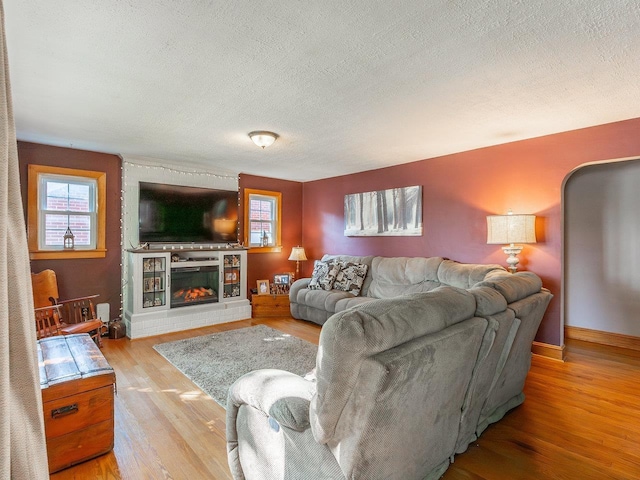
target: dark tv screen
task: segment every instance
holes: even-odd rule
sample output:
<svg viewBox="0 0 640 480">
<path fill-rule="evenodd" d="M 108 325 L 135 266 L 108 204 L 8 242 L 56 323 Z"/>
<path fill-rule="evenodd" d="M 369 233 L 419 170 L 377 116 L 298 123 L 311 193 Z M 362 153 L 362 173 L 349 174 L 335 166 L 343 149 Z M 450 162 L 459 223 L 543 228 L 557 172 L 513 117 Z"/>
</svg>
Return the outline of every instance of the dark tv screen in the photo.
<svg viewBox="0 0 640 480">
<path fill-rule="evenodd" d="M 144 243 L 204 243 L 208 242 L 219 243 L 237 242 L 238 206 L 238 192 L 223 190 L 140 182 L 139 199 L 139 242 Z"/>
</svg>

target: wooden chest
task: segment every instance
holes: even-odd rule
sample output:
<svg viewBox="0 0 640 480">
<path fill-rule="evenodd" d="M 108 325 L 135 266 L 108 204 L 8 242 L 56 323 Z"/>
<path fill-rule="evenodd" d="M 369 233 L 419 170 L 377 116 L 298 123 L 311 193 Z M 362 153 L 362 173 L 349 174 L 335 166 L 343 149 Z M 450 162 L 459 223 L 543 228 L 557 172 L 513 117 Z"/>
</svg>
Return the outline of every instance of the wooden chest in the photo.
<svg viewBox="0 0 640 480">
<path fill-rule="evenodd" d="M 47 337 L 38 341 L 38 354 L 49 467 L 51 473 L 108 452 L 113 448 L 114 436 L 114 401 L 115 373 L 88 334 Z"/>
<path fill-rule="evenodd" d="M 267 295 L 252 295 L 251 301 L 252 303 L 252 317 L 267 317 L 290 316 L 290 303 L 288 295 L 278 295 L 271 294 Z"/>
</svg>

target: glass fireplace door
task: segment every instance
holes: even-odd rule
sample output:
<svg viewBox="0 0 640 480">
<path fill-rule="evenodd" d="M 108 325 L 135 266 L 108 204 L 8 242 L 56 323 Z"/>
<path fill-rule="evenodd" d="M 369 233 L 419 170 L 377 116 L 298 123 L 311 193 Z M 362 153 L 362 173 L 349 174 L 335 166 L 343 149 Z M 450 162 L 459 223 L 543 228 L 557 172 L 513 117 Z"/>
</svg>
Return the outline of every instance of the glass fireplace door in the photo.
<svg viewBox="0 0 640 480">
<path fill-rule="evenodd" d="M 218 266 L 189 266 L 191 267 L 171 268 L 171 299 L 170 304 L 171 308 L 209 303 L 218 302 L 219 274 Z"/>
</svg>

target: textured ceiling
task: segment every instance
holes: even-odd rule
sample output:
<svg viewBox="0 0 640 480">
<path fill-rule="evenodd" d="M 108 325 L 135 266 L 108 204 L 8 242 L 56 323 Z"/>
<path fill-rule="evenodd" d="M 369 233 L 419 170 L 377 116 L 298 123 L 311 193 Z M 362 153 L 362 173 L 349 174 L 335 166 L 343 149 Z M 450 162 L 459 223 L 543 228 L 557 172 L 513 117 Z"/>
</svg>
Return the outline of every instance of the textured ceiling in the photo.
<svg viewBox="0 0 640 480">
<path fill-rule="evenodd" d="M 528 1 L 417 0 L 399 2 L 370 0 L 305 2 L 290 0 L 237 1 L 169 0 L 63 0 L 3 0 L 16 126 L 20 140 L 128 155 L 136 155 L 299 181 L 311 180 L 393 165 L 577 128 L 640 117 L 640 8 L 638 0 Z M 246 137 L 251 130 L 273 130 L 281 136 L 274 145 L 262 151 Z"/>
</svg>

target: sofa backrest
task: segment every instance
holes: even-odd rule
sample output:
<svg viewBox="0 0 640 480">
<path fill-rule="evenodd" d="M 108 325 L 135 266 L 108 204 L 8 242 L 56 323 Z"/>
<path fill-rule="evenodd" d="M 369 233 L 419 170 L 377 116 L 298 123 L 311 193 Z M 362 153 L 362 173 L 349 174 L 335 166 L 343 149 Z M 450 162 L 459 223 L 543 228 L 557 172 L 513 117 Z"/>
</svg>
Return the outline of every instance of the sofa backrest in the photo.
<svg viewBox="0 0 640 480">
<path fill-rule="evenodd" d="M 473 264 L 461 263 L 447 259 L 442 261 L 438 267 L 437 278 L 441 284 L 453 286 L 460 288 L 468 289 L 485 279 L 492 272 L 508 273 L 502 266 L 495 264 Z"/>
<path fill-rule="evenodd" d="M 442 257 L 374 257 L 371 266 L 371 281 L 366 295 L 375 298 L 391 298 L 406 294 L 427 292 L 442 285 L 438 278 L 438 268 L 443 261 Z"/>
<path fill-rule="evenodd" d="M 509 274 L 502 266 L 494 264 L 465 264 L 437 257 L 373 257 L 370 269 L 370 284 L 365 295 L 375 298 L 390 298 L 405 294 L 425 292 L 430 291 L 440 286 L 450 286 L 467 289 L 484 280 L 492 272 L 503 272 Z"/>
<path fill-rule="evenodd" d="M 532 295 L 540 292 L 542 288 L 542 280 L 535 273 L 525 271 L 512 274 L 503 269 L 499 270 L 494 270 L 487 273 L 483 280 L 474 285 L 477 287 L 487 286 L 494 289 L 504 296 L 508 304 L 512 303 Z"/>
<path fill-rule="evenodd" d="M 440 287 L 430 292 L 413 294 L 398 298 L 375 300 L 333 315 L 323 326 L 316 366 L 317 392 L 311 403 L 310 422 L 315 439 L 333 451 L 348 479 L 353 471 L 365 478 L 417 478 L 446 461 L 454 451 L 465 396 L 488 324 L 486 319 L 475 317 L 476 301 L 472 293 L 453 287 Z"/>
</svg>

